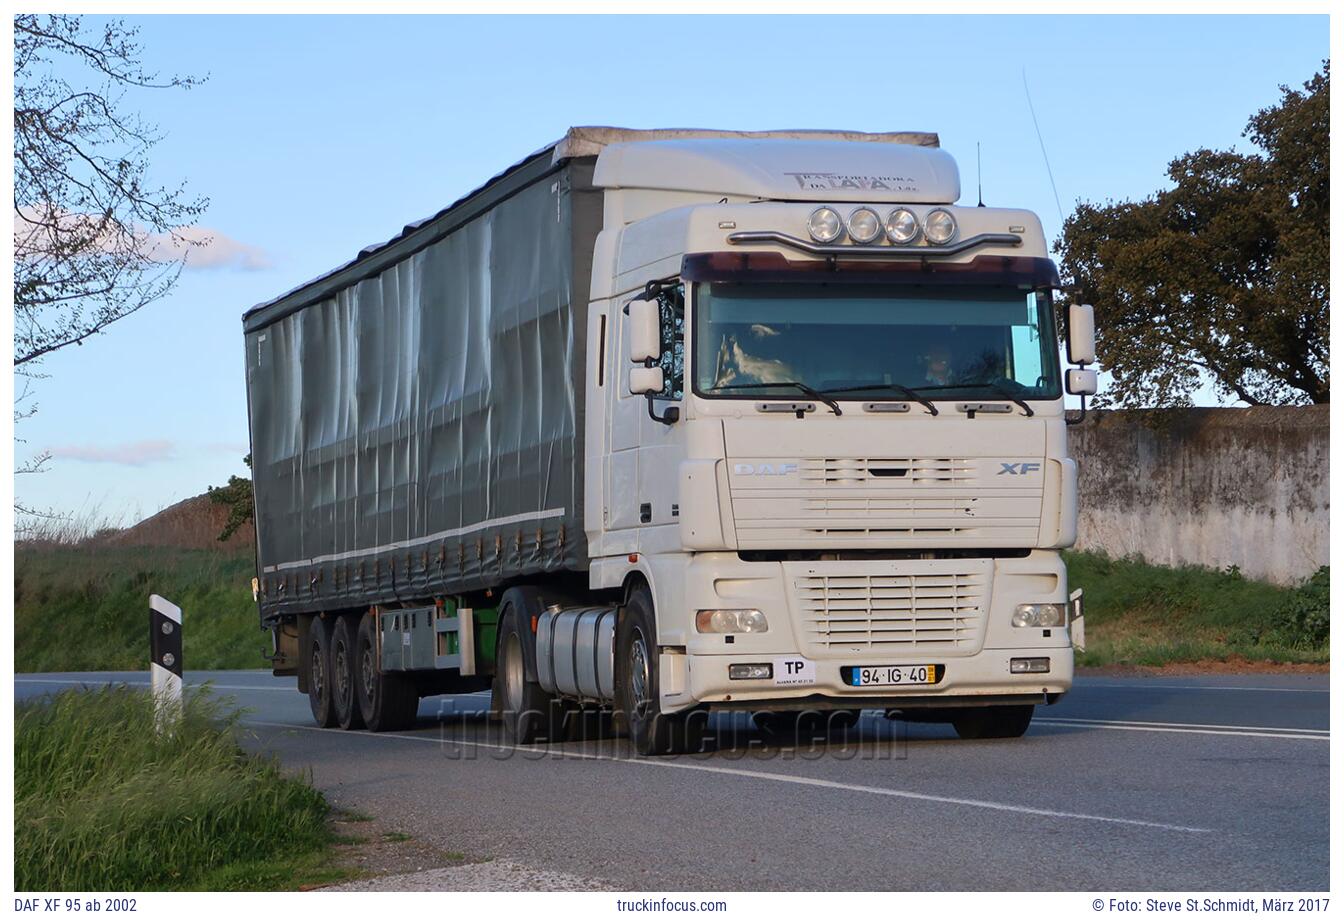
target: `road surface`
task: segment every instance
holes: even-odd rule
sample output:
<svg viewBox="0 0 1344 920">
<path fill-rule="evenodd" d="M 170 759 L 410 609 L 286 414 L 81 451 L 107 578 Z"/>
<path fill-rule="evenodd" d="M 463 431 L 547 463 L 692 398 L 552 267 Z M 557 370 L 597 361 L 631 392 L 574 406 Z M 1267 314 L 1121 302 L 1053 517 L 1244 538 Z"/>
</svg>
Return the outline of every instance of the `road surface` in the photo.
<svg viewBox="0 0 1344 920">
<path fill-rule="evenodd" d="M 1026 738 L 1009 741 L 960 741 L 947 725 L 893 723 L 867 712 L 853 741 L 835 738 L 826 746 L 766 742 L 744 717 L 715 716 L 716 752 L 692 757 L 641 759 L 621 741 L 577 741 L 545 749 L 509 747 L 486 717 L 488 693 L 423 699 L 416 728 L 392 735 L 317 729 L 292 681 L 256 671 L 187 672 L 188 686 L 206 682 L 247 709 L 245 746 L 275 753 L 287 767 L 306 769 L 335 805 L 380 815 L 437 848 L 532 868 L 540 878 L 579 879 L 622 890 L 1121 890 L 1316 891 L 1328 888 L 1328 676 L 1082 677 L 1059 705 L 1040 708 Z M 82 684 L 148 683 L 146 673 L 18 674 L 14 688 L 19 699 Z"/>
</svg>

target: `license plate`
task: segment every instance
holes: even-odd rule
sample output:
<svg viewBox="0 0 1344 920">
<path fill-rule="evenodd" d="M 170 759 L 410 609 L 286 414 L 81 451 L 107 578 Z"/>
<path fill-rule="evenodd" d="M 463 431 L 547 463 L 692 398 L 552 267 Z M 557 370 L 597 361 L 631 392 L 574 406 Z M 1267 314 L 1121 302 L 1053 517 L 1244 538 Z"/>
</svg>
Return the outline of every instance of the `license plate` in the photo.
<svg viewBox="0 0 1344 920">
<path fill-rule="evenodd" d="M 913 685 L 927 685 L 937 683 L 941 676 L 941 667 L 932 664 L 885 666 L 856 666 L 845 668 L 844 678 L 846 683 L 854 687 Z"/>
</svg>

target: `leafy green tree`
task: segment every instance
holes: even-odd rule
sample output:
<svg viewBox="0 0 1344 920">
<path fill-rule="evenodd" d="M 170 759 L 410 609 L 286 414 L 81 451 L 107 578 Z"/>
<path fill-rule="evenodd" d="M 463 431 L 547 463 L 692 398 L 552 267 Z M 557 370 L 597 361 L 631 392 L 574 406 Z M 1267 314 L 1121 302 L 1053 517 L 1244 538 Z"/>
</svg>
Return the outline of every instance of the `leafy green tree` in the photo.
<svg viewBox="0 0 1344 920">
<path fill-rule="evenodd" d="M 1096 310 L 1099 362 L 1113 377 L 1104 401 L 1122 407 L 1189 405 L 1192 394 L 1207 379 L 1220 393 L 1255 405 L 1329 402 L 1329 69 L 1327 62 L 1299 91 L 1281 85 L 1282 100 L 1252 116 L 1244 133 L 1260 152 L 1200 149 L 1172 160 L 1167 173 L 1175 186 L 1136 202 L 1080 203 L 1066 221 L 1056 247 L 1063 275 Z"/>
<path fill-rule="evenodd" d="M 217 537 L 218 542 L 226 542 L 242 526 L 253 519 L 254 510 L 253 497 L 253 484 L 251 479 L 231 475 L 226 485 L 219 487 L 207 487 L 207 494 L 212 503 L 227 507 L 229 514 L 224 527 Z M 245 466 L 252 469 L 252 457 L 250 453 L 244 457 Z"/>
</svg>

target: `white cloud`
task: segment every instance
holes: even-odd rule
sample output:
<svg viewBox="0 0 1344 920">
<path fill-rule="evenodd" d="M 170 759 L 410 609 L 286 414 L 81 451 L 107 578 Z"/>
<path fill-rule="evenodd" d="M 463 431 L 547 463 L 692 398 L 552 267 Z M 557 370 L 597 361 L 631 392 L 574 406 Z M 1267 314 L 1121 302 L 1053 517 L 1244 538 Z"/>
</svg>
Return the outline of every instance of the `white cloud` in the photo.
<svg viewBox="0 0 1344 920">
<path fill-rule="evenodd" d="M 271 268 L 272 263 L 267 253 L 260 248 L 241 242 L 208 227 L 192 226 L 174 229 L 171 234 L 153 234 L 149 237 L 154 257 L 166 261 L 172 261 L 185 257 L 187 269 L 236 268 L 249 271 Z"/>
<path fill-rule="evenodd" d="M 201 226 L 177 227 L 166 233 L 149 233 L 140 228 L 125 228 L 103 222 L 95 215 L 73 213 L 54 208 L 44 209 L 31 206 L 22 206 L 16 209 L 14 221 L 14 244 L 17 257 L 22 259 L 25 254 L 37 255 L 81 245 L 80 237 L 89 245 L 109 251 L 127 246 L 134 239 L 150 258 L 164 263 L 184 260 L 187 269 L 234 268 L 249 271 L 269 268 L 273 265 L 267 253 L 260 248 L 237 240 L 215 229 Z"/>
<path fill-rule="evenodd" d="M 70 445 L 53 447 L 48 450 L 53 459 L 63 459 L 91 463 L 102 463 L 133 466 L 139 466 L 171 459 L 175 450 L 173 442 L 161 439 L 155 439 L 122 444 L 101 446 L 91 445 Z"/>
</svg>

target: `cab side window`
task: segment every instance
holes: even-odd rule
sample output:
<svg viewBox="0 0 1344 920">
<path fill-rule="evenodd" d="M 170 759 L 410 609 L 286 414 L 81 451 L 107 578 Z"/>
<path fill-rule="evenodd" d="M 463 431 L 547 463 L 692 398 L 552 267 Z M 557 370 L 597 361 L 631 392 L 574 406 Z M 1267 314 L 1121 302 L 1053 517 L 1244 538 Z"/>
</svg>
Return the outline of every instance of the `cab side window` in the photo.
<svg viewBox="0 0 1344 920">
<path fill-rule="evenodd" d="M 661 335 L 661 351 L 658 361 L 664 372 L 664 388 L 658 397 L 681 401 L 683 396 L 684 376 L 684 285 L 679 284 L 674 288 L 665 288 L 658 295 Z"/>
</svg>

